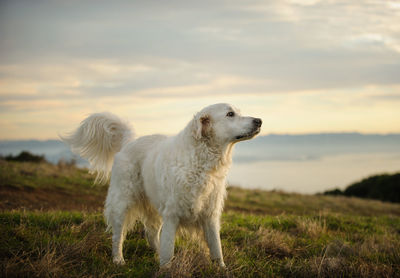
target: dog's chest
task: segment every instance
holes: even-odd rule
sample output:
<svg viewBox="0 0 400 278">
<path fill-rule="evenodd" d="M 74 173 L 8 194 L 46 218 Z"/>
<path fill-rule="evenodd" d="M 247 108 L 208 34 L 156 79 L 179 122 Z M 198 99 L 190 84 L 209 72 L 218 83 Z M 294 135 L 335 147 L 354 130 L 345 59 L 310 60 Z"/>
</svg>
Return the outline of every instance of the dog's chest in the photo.
<svg viewBox="0 0 400 278">
<path fill-rule="evenodd" d="M 181 209 L 182 217 L 190 221 L 197 221 L 201 217 L 210 217 L 215 214 L 220 214 L 222 210 L 223 202 L 226 190 L 225 183 L 225 179 L 218 178 L 214 177 L 209 177 L 202 182 L 201 182 L 190 185 L 185 186 L 185 190 L 183 190 L 184 196 L 182 196 Z"/>
<path fill-rule="evenodd" d="M 195 222 L 202 218 L 207 218 L 220 215 L 222 211 L 224 198 L 226 194 L 226 175 L 229 168 L 229 164 L 223 164 L 218 156 L 213 158 L 203 159 L 193 159 L 181 164 L 173 169 L 172 169 L 175 187 L 174 194 L 176 196 L 178 213 L 183 220 L 191 222 Z"/>
</svg>

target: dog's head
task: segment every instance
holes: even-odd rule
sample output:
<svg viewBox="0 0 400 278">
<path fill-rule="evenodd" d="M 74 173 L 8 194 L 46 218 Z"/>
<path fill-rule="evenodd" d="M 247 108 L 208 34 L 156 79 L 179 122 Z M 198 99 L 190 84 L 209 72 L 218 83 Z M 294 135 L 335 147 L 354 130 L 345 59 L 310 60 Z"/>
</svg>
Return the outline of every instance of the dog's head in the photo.
<svg viewBox="0 0 400 278">
<path fill-rule="evenodd" d="M 220 144 L 233 143 L 250 139 L 257 135 L 260 131 L 262 120 L 258 118 L 244 116 L 240 115 L 240 111 L 231 105 L 222 103 L 212 105 L 205 108 L 194 116 L 193 135 L 197 140 L 207 139 L 208 140 L 214 140 Z"/>
</svg>

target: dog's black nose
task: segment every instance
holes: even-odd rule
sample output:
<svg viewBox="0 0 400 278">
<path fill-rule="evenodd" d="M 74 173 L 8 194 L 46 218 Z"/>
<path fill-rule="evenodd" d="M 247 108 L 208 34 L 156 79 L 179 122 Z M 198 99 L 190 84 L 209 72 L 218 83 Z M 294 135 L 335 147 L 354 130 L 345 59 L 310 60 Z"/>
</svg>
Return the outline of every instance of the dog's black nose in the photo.
<svg viewBox="0 0 400 278">
<path fill-rule="evenodd" d="M 254 125 L 257 125 L 255 126 L 260 127 L 262 124 L 262 120 L 259 118 L 254 118 L 253 121 Z"/>
</svg>

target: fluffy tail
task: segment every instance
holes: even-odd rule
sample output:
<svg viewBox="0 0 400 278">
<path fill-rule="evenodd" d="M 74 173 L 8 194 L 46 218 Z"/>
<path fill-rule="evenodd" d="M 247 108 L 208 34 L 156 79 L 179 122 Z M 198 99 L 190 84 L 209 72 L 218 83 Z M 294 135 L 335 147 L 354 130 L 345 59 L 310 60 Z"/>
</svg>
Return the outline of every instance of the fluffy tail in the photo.
<svg viewBox="0 0 400 278">
<path fill-rule="evenodd" d="M 110 113 L 105 112 L 103 113 L 96 113 L 83 120 L 77 130 L 65 136 L 60 136 L 62 140 L 70 146 L 72 151 L 89 161 L 91 168 L 90 173 L 97 173 L 95 183 L 105 183 L 109 178 L 115 154 L 121 149 L 123 145 L 133 138 L 133 133 L 128 124 L 123 122 L 116 116 Z"/>
</svg>

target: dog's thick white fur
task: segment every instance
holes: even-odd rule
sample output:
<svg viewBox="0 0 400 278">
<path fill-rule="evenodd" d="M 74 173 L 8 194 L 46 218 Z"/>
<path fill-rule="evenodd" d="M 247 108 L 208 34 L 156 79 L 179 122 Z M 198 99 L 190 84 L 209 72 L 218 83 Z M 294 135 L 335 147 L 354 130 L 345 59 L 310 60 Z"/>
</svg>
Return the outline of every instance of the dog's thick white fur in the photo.
<svg viewBox="0 0 400 278">
<path fill-rule="evenodd" d="M 232 147 L 238 141 L 250 139 L 260 132 L 261 119 L 241 116 L 239 110 L 228 104 L 215 104 L 205 108 L 196 114 L 186 127 L 176 136 L 170 137 L 159 135 L 144 136 L 134 140 L 128 125 L 110 113 L 93 114 L 84 120 L 76 131 L 69 136 L 62 137 L 63 141 L 69 144 L 73 151 L 88 159 L 94 172 L 97 172 L 97 181 L 106 181 L 111 171 L 111 177 L 104 212 L 108 227 L 112 229 L 112 245 L 113 261 L 118 264 L 124 264 L 122 248 L 125 235 L 134 225 L 137 219 L 144 224 L 146 237 L 149 243 L 159 254 L 160 265 L 162 266 L 170 262 L 174 252 L 175 235 L 178 227 L 194 227 L 202 230 L 210 251 L 211 258 L 224 267 L 219 231 L 220 227 L 220 218 L 226 193 L 226 174 L 231 163 Z"/>
</svg>

